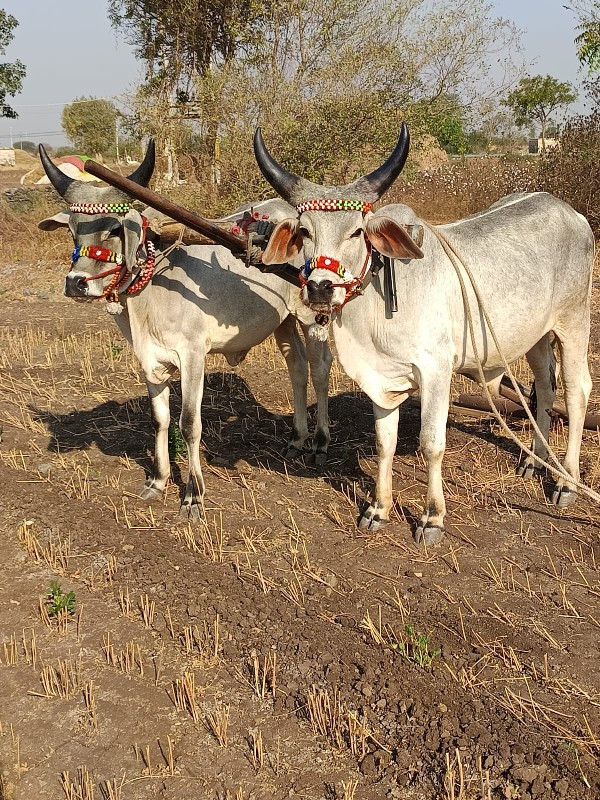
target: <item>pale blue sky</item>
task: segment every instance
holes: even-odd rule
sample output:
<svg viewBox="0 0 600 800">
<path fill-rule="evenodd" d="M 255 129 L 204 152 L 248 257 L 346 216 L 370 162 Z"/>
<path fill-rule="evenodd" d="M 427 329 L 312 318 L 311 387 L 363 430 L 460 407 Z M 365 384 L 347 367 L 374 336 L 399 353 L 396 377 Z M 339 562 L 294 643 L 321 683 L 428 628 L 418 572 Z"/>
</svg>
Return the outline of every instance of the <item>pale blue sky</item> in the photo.
<svg viewBox="0 0 600 800">
<path fill-rule="evenodd" d="M 0 7 L 17 17 L 20 24 L 3 60 L 21 59 L 28 69 L 22 93 L 10 103 L 20 115 L 16 120 L 0 119 L 0 146 L 9 144 L 12 129 L 13 138 L 60 144 L 66 141 L 60 125 L 62 106 L 78 96 L 114 97 L 130 90 L 139 82 L 142 70 L 132 55 L 130 47 L 111 30 L 107 15 L 107 2 L 101 0 L 0 0 Z M 583 76 L 574 53 L 575 19 L 564 7 L 565 0 L 491 0 L 498 14 L 513 21 L 522 32 L 523 55 L 532 74 L 549 74 L 579 86 Z M 576 107 L 582 108 L 583 97 Z"/>
</svg>

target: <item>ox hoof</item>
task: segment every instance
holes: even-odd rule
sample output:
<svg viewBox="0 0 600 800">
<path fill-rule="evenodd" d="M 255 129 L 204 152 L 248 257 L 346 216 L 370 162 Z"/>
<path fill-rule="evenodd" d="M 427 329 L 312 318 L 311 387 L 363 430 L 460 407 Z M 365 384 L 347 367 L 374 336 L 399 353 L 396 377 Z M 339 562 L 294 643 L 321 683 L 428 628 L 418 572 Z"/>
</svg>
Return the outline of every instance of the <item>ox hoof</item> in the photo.
<svg viewBox="0 0 600 800">
<path fill-rule="evenodd" d="M 163 490 L 151 483 L 145 485 L 140 494 L 141 499 L 146 500 L 161 498 L 163 494 Z"/>
<path fill-rule="evenodd" d="M 552 503 L 558 507 L 563 508 L 570 506 L 577 500 L 577 492 L 565 486 L 556 486 L 552 495 Z"/>
<path fill-rule="evenodd" d="M 307 465 L 307 466 L 320 470 L 324 468 L 326 464 L 327 458 L 327 454 L 318 452 L 319 453 L 310 453 L 305 460 Z"/>
<path fill-rule="evenodd" d="M 316 468 L 321 468 L 325 467 L 327 459 L 327 453 L 321 452 L 316 452 L 314 455 L 314 463 Z"/>
<path fill-rule="evenodd" d="M 300 459 L 303 455 L 303 451 L 290 443 L 285 449 L 283 454 L 285 459 L 291 461 Z"/>
<path fill-rule="evenodd" d="M 203 516 L 201 507 L 198 503 L 192 502 L 186 502 L 184 501 L 181 506 L 179 512 L 179 518 L 188 521 L 199 521 Z"/>
<path fill-rule="evenodd" d="M 378 511 L 372 507 L 368 507 L 359 519 L 358 526 L 360 530 L 373 532 L 381 529 L 381 528 L 390 522 L 386 519 L 382 519 Z"/>
<path fill-rule="evenodd" d="M 540 466 L 535 463 L 530 463 L 526 460 L 516 468 L 516 474 L 521 477 L 525 479 L 529 479 L 534 477 L 538 477 L 542 475 L 544 471 L 544 467 Z"/>
<path fill-rule="evenodd" d="M 417 545 L 422 545 L 426 547 L 436 546 L 440 544 L 444 537 L 445 533 L 444 528 L 437 526 L 427 524 L 418 526 L 414 534 L 414 540 Z"/>
</svg>

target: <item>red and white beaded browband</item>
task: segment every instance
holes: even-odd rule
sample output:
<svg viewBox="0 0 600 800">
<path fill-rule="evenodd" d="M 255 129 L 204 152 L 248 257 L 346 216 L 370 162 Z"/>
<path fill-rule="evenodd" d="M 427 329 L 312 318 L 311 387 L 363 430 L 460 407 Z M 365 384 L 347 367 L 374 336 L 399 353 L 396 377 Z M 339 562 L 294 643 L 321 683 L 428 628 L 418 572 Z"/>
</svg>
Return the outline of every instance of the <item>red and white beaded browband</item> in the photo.
<svg viewBox="0 0 600 800">
<path fill-rule="evenodd" d="M 358 200 L 338 199 L 332 199 L 327 198 L 319 199 L 309 200 L 296 205 L 296 211 L 300 214 L 306 211 L 359 211 L 365 214 L 372 210 L 373 203 Z"/>
</svg>

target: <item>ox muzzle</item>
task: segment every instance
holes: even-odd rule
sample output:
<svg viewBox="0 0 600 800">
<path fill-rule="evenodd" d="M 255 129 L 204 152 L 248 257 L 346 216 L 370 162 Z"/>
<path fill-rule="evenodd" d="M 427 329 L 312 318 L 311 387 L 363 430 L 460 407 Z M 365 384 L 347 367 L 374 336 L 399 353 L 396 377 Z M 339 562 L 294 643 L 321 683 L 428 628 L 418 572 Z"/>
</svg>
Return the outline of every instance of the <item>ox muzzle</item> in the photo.
<svg viewBox="0 0 600 800">
<path fill-rule="evenodd" d="M 84 298 L 88 296 L 89 290 L 85 274 L 71 272 L 66 275 L 64 292 L 65 296 L 71 298 Z"/>
</svg>

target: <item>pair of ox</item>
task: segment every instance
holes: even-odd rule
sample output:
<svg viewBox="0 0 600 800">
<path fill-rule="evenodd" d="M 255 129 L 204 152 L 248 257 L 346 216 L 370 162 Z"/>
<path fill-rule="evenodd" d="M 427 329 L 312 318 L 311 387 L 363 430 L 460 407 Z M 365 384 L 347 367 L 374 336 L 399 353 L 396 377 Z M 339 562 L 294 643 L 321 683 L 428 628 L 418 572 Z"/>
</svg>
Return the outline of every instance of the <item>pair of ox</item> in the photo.
<svg viewBox="0 0 600 800">
<path fill-rule="evenodd" d="M 409 132 L 404 124 L 396 147 L 382 167 L 346 186 L 324 187 L 287 172 L 268 152 L 259 130 L 255 137 L 255 156 L 266 179 L 292 211 L 277 223 L 262 258 L 264 264 L 301 263 L 301 299 L 322 328 L 330 319 L 341 364 L 373 402 L 379 463 L 375 497 L 360 517 L 360 528 L 375 530 L 387 521 L 393 504 L 392 471 L 401 403 L 415 391 L 421 394 L 420 444 L 428 469 L 427 499 L 415 538 L 428 545 L 440 542 L 444 529 L 445 504 L 441 474 L 452 373 L 457 372 L 478 380 L 479 368 L 469 333 L 467 313 L 456 272 L 434 229 L 422 222 L 408 206 L 394 204 L 372 208 L 402 172 L 409 150 Z M 545 461 L 551 409 L 556 391 L 556 364 L 552 342 L 557 341 L 570 430 L 564 466 L 575 482 L 579 480 L 579 457 L 585 412 L 591 387 L 587 356 L 594 241 L 588 222 L 566 204 L 543 192 L 508 196 L 477 215 L 437 228 L 469 264 L 483 297 L 487 298 L 499 346 L 510 363 L 525 355 L 535 376 L 537 400 L 537 421 L 542 437 L 535 435 L 532 452 Z M 496 382 L 504 370 L 503 360 L 489 334 L 472 288 L 467 285 L 467 300 L 474 313 L 475 339 L 486 382 Z M 380 274 L 371 274 L 373 248 L 386 257 L 402 262 L 395 267 L 399 312 L 388 317 Z M 559 477 L 552 494 L 553 503 L 566 507 L 577 497 L 574 484 Z M 529 478 L 539 469 L 535 460 L 528 456 L 519 467 L 520 474 Z M 417 245 L 409 232 L 423 227 L 422 245 Z M 258 286 L 249 301 L 259 305 Z M 219 294 L 218 278 L 211 286 Z"/>
<path fill-rule="evenodd" d="M 122 334 L 129 340 L 140 363 L 150 397 L 155 434 L 155 454 L 152 471 L 141 493 L 146 500 L 163 494 L 170 471 L 168 444 L 170 378 L 176 371 L 180 372 L 182 401 L 180 426 L 189 454 L 189 472 L 180 511 L 181 515 L 197 519 L 201 514 L 204 485 L 199 455 L 205 359 L 208 352 L 223 353 L 231 365 L 240 363 L 250 349 L 273 334 L 286 361 L 293 389 L 294 411 L 292 436 L 287 448 L 288 457 L 299 454 L 307 438 L 307 387 L 309 366 L 319 408 L 313 442 L 317 466 L 324 463 L 330 438 L 328 424 L 328 383 L 332 357 L 327 343 L 305 335 L 306 347 L 299 333 L 297 322 L 306 334 L 315 314 L 300 302 L 297 288 L 279 276 L 252 270 L 223 247 L 198 245 L 178 248 L 169 253 L 155 252 L 145 217 L 129 205 L 128 198 L 120 191 L 70 179 L 55 166 L 40 145 L 40 156 L 45 170 L 54 187 L 69 204 L 69 209 L 38 223 L 43 231 L 66 226 L 75 242 L 71 269 L 66 278 L 65 295 L 86 300 L 103 297 L 111 302 L 115 320 Z M 128 177 L 136 183 L 147 187 L 154 169 L 155 151 L 152 142 L 141 165 Z M 275 199 L 259 204 L 261 213 L 276 221 L 286 218 L 295 211 L 281 200 Z M 243 209 L 230 216 L 233 220 L 242 216 Z"/>
</svg>

